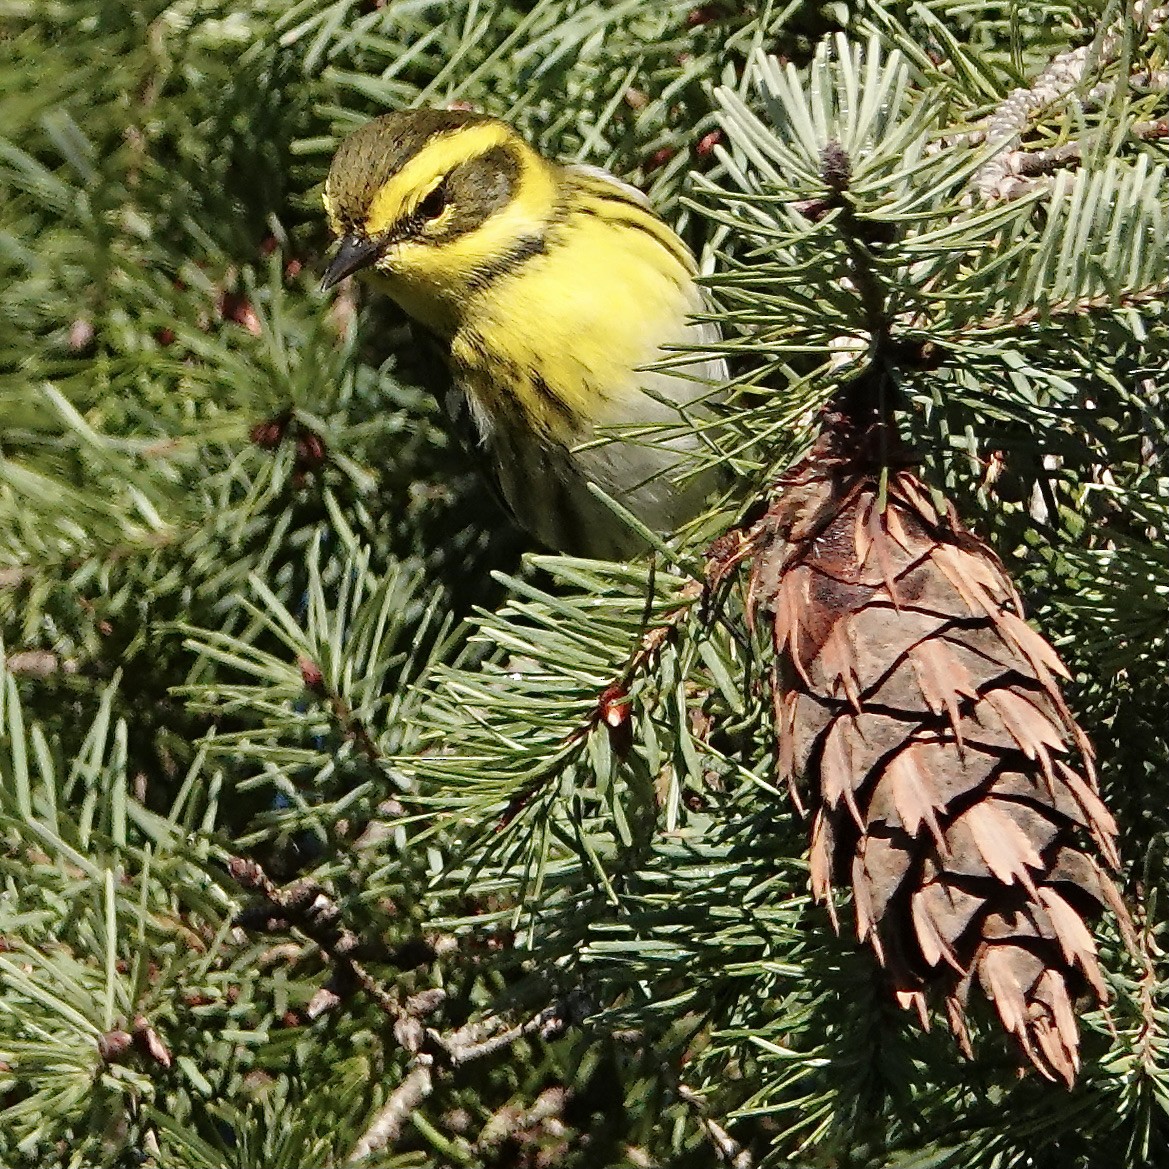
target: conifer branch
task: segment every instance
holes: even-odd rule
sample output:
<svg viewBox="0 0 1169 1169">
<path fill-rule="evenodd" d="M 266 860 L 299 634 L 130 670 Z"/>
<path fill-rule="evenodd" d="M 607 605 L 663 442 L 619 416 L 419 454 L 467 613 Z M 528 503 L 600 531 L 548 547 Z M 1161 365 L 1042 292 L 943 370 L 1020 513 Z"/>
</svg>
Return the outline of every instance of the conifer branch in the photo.
<svg viewBox="0 0 1169 1169">
<path fill-rule="evenodd" d="M 983 202 L 1021 197 L 1028 189 L 1027 179 L 1080 159 L 1075 144 L 1049 151 L 1031 153 L 1016 148 L 1032 121 L 1039 112 L 1064 100 L 1080 86 L 1089 68 L 1098 69 L 1114 58 L 1132 27 L 1150 34 L 1164 24 L 1169 8 L 1137 2 L 1130 8 L 1127 2 L 1122 4 L 1120 18 L 1102 32 L 1095 43 L 1059 54 L 1034 78 L 1029 87 L 1014 89 L 988 118 L 982 130 L 983 141 L 998 151 L 974 175 L 974 186 Z M 1163 137 L 1155 122 L 1144 128 L 1149 138 Z M 1138 137 L 1145 136 L 1134 126 L 1129 132 Z"/>
<path fill-rule="evenodd" d="M 661 621 L 641 633 L 620 673 L 598 693 L 596 704 L 584 719 L 566 733 L 559 747 L 551 753 L 545 766 L 513 795 L 496 824 L 496 832 L 506 828 L 551 780 L 557 777 L 573 756 L 583 748 L 592 732 L 599 727 L 604 727 L 618 756 L 624 756 L 631 744 L 629 690 L 636 677 L 653 668 L 653 663 L 666 644 L 677 635 L 693 612 L 694 604 L 704 593 L 704 585 L 696 580 L 687 583 L 678 593 L 679 604 L 665 615 Z"/>
<path fill-rule="evenodd" d="M 471 0 L 415 4 L 192 5 L 141 19 L 110 0 L 63 0 L 6 9 L 0 45 L 0 617 L 0 885 L 0 1162 L 10 1166 L 105 1163 L 340 1165 L 354 1148 L 371 1164 L 823 1163 L 1160 1167 L 1169 1162 L 1164 905 L 1166 642 L 1166 248 L 1164 6 L 898 5 L 604 3 L 599 0 Z M 714 547 L 705 606 L 642 567 L 548 556 L 506 576 L 516 548 L 445 427 L 421 359 L 385 300 L 353 286 L 326 303 L 316 291 L 325 231 L 318 190 L 339 135 L 386 111 L 451 102 L 503 116 L 546 157 L 600 165 L 642 189 L 698 255 L 735 385 L 705 434 L 713 460 L 781 484 Z M 963 1067 L 950 1037 L 909 1028 L 893 1003 L 978 1000 L 985 985 L 1026 1059 L 1062 1080 L 1083 1059 L 1075 1095 L 1024 1080 L 970 1027 L 977 1064 Z M 1107 926 L 1113 815 L 1141 928 L 1135 967 Z M 867 955 L 818 925 L 812 889 L 841 917 L 858 915 Z M 1065 690 L 1011 589 L 1034 611 L 1076 680 Z M 803 830 L 778 793 L 785 779 L 817 825 L 810 888 Z M 1102 981 L 1112 1003 L 1069 1019 L 1065 995 Z M 743 631 L 746 600 L 758 631 L 792 633 L 768 661 Z M 895 639 L 928 611 L 954 618 L 906 647 Z M 1014 198 L 978 197 L 992 153 Z M 236 840 L 238 895 L 222 884 L 223 840 Z M 1036 79 L 988 119 L 1024 66 Z M 1078 726 L 1099 750 L 1097 792 Z M 862 675 L 884 662 L 885 703 Z"/>
<path fill-rule="evenodd" d="M 434 1091 L 436 1077 L 451 1074 L 460 1067 L 508 1049 L 521 1039 L 536 1035 L 547 1041 L 560 1034 L 574 1017 L 574 1009 L 567 1002 L 546 1008 L 521 1024 L 508 1026 L 500 1017 L 491 1016 L 469 1023 L 452 1032 L 440 1033 L 431 1029 L 413 1040 L 414 1054 L 404 1077 L 375 1116 L 351 1151 L 348 1161 L 358 1163 L 392 1146 L 399 1138 L 408 1119 Z"/>
<path fill-rule="evenodd" d="M 960 327 L 955 333 L 956 338 L 966 336 L 990 336 L 996 333 L 1027 328 L 1039 322 L 1065 318 L 1113 315 L 1119 310 L 1144 308 L 1164 301 L 1169 292 L 1169 277 L 1165 280 L 1144 288 L 1128 290 L 1115 295 L 1104 293 L 1063 301 L 1050 302 L 1042 307 L 1032 306 L 1022 308 L 1008 317 L 992 316 Z"/>
<path fill-rule="evenodd" d="M 233 856 L 228 865 L 229 874 L 242 886 L 261 895 L 264 905 L 240 914 L 239 925 L 260 926 L 268 930 L 294 928 L 311 940 L 335 967 L 334 984 L 329 993 L 310 1006 L 309 1017 L 314 1017 L 341 999 L 336 988 L 359 985 L 386 1015 L 397 1022 L 402 1016 L 402 1006 L 370 973 L 358 956 L 363 948 L 359 937 L 343 924 L 341 908 L 314 882 L 304 879 L 281 889 L 267 874 L 257 861 Z M 430 942 L 417 938 L 385 955 L 385 960 L 392 965 L 409 967 L 432 960 L 436 954 Z"/>
</svg>

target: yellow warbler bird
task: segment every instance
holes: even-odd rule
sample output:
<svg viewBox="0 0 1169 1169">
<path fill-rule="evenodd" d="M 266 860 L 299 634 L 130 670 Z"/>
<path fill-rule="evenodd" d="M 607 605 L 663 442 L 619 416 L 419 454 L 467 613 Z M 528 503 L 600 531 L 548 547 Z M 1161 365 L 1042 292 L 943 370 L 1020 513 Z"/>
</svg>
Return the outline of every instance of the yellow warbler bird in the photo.
<svg viewBox="0 0 1169 1169">
<path fill-rule="evenodd" d="M 419 109 L 386 115 L 357 129 L 338 149 L 326 183 L 324 201 L 332 232 L 341 242 L 323 278 L 324 289 L 363 269 L 412 317 L 442 340 L 456 390 L 449 405 L 470 422 L 473 439 L 485 452 L 499 492 L 518 521 L 549 548 L 617 559 L 639 550 L 642 540 L 586 487 L 590 480 L 655 531 L 668 533 L 700 512 L 720 475 L 695 457 L 702 446 L 703 401 L 726 376 L 724 361 L 706 351 L 678 356 L 676 346 L 704 347 L 718 341 L 718 327 L 691 319 L 705 307 L 693 257 L 678 236 L 654 214 L 642 193 L 596 168 L 558 164 L 543 157 L 503 121 L 471 112 Z M 671 368 L 646 369 L 674 352 Z"/>
</svg>

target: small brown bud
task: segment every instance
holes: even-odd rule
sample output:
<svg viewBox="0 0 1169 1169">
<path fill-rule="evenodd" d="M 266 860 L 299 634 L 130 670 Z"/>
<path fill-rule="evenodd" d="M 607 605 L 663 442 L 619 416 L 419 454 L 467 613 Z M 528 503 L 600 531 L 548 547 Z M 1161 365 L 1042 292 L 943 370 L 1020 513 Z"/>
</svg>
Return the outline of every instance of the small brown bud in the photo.
<svg viewBox="0 0 1169 1169">
<path fill-rule="evenodd" d="M 240 857 L 231 857 L 227 864 L 227 870 L 232 879 L 250 888 L 254 888 L 259 883 L 260 869 L 256 862 L 248 858 Z"/>
<path fill-rule="evenodd" d="M 97 1043 L 100 1056 L 107 1063 L 118 1062 L 130 1047 L 134 1038 L 124 1030 L 116 1029 L 105 1033 L 99 1037 Z"/>
<path fill-rule="evenodd" d="M 234 292 L 223 292 L 217 304 L 217 310 L 221 318 L 238 324 L 254 336 L 261 336 L 262 327 L 258 316 L 250 301 L 242 295 Z"/>
<path fill-rule="evenodd" d="M 838 193 L 847 190 L 851 181 L 851 164 L 848 154 L 839 142 L 832 140 L 825 145 L 820 153 L 821 178 L 830 189 Z"/>
<path fill-rule="evenodd" d="M 818 222 L 834 207 L 838 205 L 835 200 L 829 200 L 817 198 L 792 202 L 791 207 L 806 219 L 813 223 Z"/>
<path fill-rule="evenodd" d="M 985 463 L 981 486 L 984 490 L 991 492 L 1001 476 L 1006 465 L 1006 458 L 1002 450 L 996 449 L 990 453 Z"/>
<path fill-rule="evenodd" d="M 602 721 L 613 730 L 628 722 L 630 717 L 629 698 L 627 691 L 619 684 L 613 684 L 603 691 L 599 700 L 599 710 Z"/>
<path fill-rule="evenodd" d="M 170 1069 L 172 1062 L 171 1054 L 159 1035 L 144 1016 L 139 1015 L 135 1018 L 133 1026 L 134 1038 L 138 1045 L 157 1063 L 165 1069 Z"/>
<path fill-rule="evenodd" d="M 313 431 L 301 430 L 297 437 L 297 444 L 295 465 L 297 470 L 303 473 L 315 471 L 323 465 L 327 458 L 327 449 L 323 439 Z"/>
</svg>

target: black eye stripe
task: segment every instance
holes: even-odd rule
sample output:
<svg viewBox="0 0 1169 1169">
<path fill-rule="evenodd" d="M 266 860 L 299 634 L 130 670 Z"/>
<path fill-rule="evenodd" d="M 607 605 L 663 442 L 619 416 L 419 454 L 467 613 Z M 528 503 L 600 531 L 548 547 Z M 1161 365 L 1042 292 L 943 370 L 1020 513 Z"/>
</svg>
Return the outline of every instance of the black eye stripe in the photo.
<svg viewBox="0 0 1169 1169">
<path fill-rule="evenodd" d="M 477 229 L 509 203 L 515 195 L 521 172 L 521 163 L 515 151 L 507 145 L 498 145 L 455 166 L 447 176 L 443 184 L 450 210 L 441 227 L 442 242 L 448 242 Z"/>
<path fill-rule="evenodd" d="M 447 188 L 447 180 L 445 177 L 419 204 L 414 215 L 423 220 L 430 220 L 438 217 L 447 206 L 448 193 Z"/>
<path fill-rule="evenodd" d="M 443 245 L 475 230 L 510 202 L 514 195 L 522 165 L 512 150 L 504 146 L 496 146 L 481 154 L 458 164 L 403 217 L 390 227 L 383 237 L 387 246 L 411 239 L 431 245 Z"/>
</svg>

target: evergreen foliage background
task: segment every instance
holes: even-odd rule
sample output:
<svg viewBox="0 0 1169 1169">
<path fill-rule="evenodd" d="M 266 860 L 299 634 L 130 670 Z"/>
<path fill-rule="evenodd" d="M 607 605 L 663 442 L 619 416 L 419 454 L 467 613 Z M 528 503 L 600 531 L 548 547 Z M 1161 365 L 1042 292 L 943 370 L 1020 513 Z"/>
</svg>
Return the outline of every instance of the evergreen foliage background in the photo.
<svg viewBox="0 0 1169 1169">
<path fill-rule="evenodd" d="M 0 602 L 5 659 L 0 698 L 0 1163 L 16 1166 L 554 1165 L 1153 1166 L 1169 1160 L 1166 894 L 1167 343 L 1166 28 L 1121 5 L 715 3 L 462 0 L 122 3 L 0 4 Z M 929 481 L 995 546 L 1076 676 L 1068 698 L 1098 747 L 1104 797 L 1122 825 L 1123 881 L 1145 954 L 1127 956 L 1110 921 L 1098 929 L 1115 1003 L 1082 1019 L 1085 1068 L 1071 1093 L 1028 1076 L 991 1024 L 966 1063 L 941 1025 L 924 1035 L 893 1003 L 871 956 L 808 900 L 805 823 L 775 786 L 765 658 L 745 635 L 740 597 L 709 622 L 690 584 L 727 513 L 651 566 L 528 557 L 443 427 L 422 353 L 386 302 L 316 292 L 326 242 L 318 189 L 338 136 L 383 109 L 458 101 L 505 116 L 552 156 L 601 164 L 642 187 L 702 254 L 742 396 L 736 409 L 762 454 L 727 447 L 747 500 L 811 441 L 818 406 L 865 365 L 872 290 L 842 280 L 858 247 L 905 344 L 900 417 Z M 972 132 L 1064 51 L 1090 47 L 1075 92 L 1031 111 L 1021 148 L 1065 152 L 1003 200 L 978 197 L 991 149 Z M 839 141 L 851 164 L 848 216 L 807 213 L 830 189 L 821 154 Z"/>
</svg>

